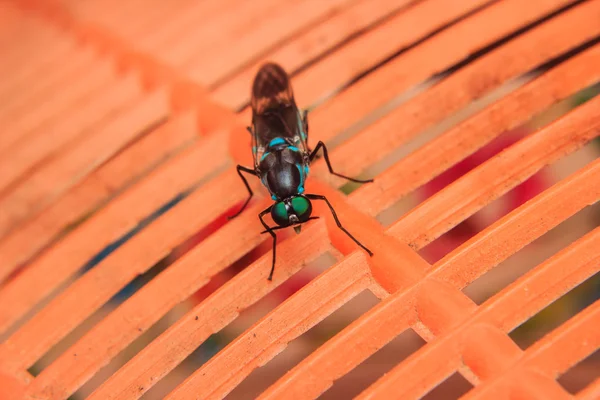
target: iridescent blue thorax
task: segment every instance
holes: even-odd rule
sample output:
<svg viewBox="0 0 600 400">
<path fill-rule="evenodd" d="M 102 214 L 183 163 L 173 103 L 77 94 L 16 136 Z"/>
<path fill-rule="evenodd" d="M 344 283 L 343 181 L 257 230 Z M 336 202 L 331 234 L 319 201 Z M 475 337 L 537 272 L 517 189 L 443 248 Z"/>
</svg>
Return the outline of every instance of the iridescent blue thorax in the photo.
<svg viewBox="0 0 600 400">
<path fill-rule="evenodd" d="M 273 200 L 281 200 L 304 193 L 304 186 L 309 170 L 309 164 L 307 153 L 302 151 L 284 138 L 280 137 L 275 137 L 265 146 L 265 150 L 261 155 L 258 167 L 260 174 L 261 181 L 270 192 Z"/>
</svg>

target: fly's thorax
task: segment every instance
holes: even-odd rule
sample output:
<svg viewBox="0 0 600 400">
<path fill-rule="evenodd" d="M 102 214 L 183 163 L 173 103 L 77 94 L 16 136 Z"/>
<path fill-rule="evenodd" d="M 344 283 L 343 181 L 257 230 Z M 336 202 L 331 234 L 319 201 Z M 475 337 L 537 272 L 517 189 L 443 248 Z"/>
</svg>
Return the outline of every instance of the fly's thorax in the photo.
<svg viewBox="0 0 600 400">
<path fill-rule="evenodd" d="M 301 152 L 289 145 L 283 146 L 277 145 L 277 147 L 273 146 L 263 156 L 259 164 L 259 169 L 261 172 L 261 181 L 267 188 L 272 195 L 274 200 L 279 200 L 303 193 L 305 180 L 308 170 L 305 166 L 303 156 Z"/>
</svg>

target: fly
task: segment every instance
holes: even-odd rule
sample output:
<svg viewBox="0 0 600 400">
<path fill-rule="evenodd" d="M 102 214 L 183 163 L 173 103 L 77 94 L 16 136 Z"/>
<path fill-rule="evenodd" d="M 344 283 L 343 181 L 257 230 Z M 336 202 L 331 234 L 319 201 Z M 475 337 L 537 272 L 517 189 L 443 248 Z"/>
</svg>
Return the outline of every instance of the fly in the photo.
<svg viewBox="0 0 600 400">
<path fill-rule="evenodd" d="M 309 172 L 310 164 L 316 157 L 319 150 L 323 149 L 323 155 L 330 173 L 353 182 L 366 183 L 374 180 L 358 180 L 334 172 L 330 162 L 325 144 L 320 140 L 314 150 L 308 148 L 308 130 L 307 111 L 301 113 L 295 102 L 288 75 L 278 64 L 268 63 L 261 67 L 253 82 L 251 98 L 252 116 L 252 126 L 247 128 L 252 137 L 252 149 L 254 161 L 254 169 L 238 165 L 237 172 L 249 192 L 249 196 L 239 211 L 229 218 L 237 217 L 246 207 L 253 196 L 253 192 L 242 172 L 258 177 L 269 192 L 275 203 L 259 213 L 258 217 L 265 229 L 264 233 L 269 233 L 273 240 L 272 266 L 268 280 L 272 280 L 276 259 L 276 247 L 277 237 L 274 231 L 292 226 L 298 234 L 301 228 L 301 224 L 319 217 L 311 216 L 312 208 L 311 200 L 322 200 L 327 204 L 338 227 L 371 256 L 374 254 L 342 226 L 333 207 L 325 196 L 305 193 L 305 182 Z M 264 220 L 264 216 L 269 213 L 277 226 L 271 228 Z"/>
</svg>

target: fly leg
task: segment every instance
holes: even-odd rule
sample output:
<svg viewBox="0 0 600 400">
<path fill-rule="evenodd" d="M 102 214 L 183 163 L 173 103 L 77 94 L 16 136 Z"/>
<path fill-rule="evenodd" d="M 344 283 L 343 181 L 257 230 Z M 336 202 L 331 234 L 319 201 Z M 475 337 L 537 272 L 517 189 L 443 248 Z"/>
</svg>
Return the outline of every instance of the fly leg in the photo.
<svg viewBox="0 0 600 400">
<path fill-rule="evenodd" d="M 272 261 L 272 265 L 270 273 L 268 277 L 268 281 L 272 281 L 272 278 L 275 266 L 276 256 L 276 247 L 277 237 L 275 233 L 272 228 L 267 225 L 263 218 L 267 213 L 271 212 L 273 205 L 272 205 L 258 214 L 261 223 L 268 233 L 272 236 L 273 240 Z"/>
<path fill-rule="evenodd" d="M 308 110 L 304 110 L 303 113 L 303 121 L 305 132 L 308 139 L 308 133 L 309 129 L 308 122 Z"/>
<path fill-rule="evenodd" d="M 325 196 L 312 194 L 307 194 L 306 197 L 312 200 L 321 200 L 325 201 L 329 208 L 335 221 L 337 226 L 349 237 L 358 245 L 363 249 L 371 256 L 373 256 L 373 253 L 353 236 L 351 233 L 344 228 L 339 220 L 337 215 L 334 209 L 331 204 Z"/>
<path fill-rule="evenodd" d="M 308 110 L 304 110 L 303 113 L 303 122 L 306 136 L 306 140 L 308 143 L 308 134 L 309 130 L 308 119 Z M 308 153 L 313 153 L 313 150 L 309 147 L 307 147 Z M 319 158 L 320 158 L 319 154 L 314 157 Z"/>
<path fill-rule="evenodd" d="M 253 169 L 248 168 L 237 164 L 237 172 L 247 189 L 249 193 L 249 195 L 247 199 L 243 205 L 240 210 L 233 215 L 228 217 L 228 219 L 232 219 L 238 216 L 246 207 L 253 196 L 253 192 L 245 177 L 242 173 L 243 172 L 250 174 L 254 176 L 258 176 L 257 172 Z"/>
<path fill-rule="evenodd" d="M 334 172 L 330 162 L 327 149 L 325 145 L 322 141 L 319 141 L 315 149 L 311 153 L 309 157 L 309 161 L 310 159 L 311 163 L 316 156 L 320 148 L 322 148 L 324 157 L 328 168 L 330 173 L 339 177 L 352 181 L 352 182 L 363 183 L 373 182 L 373 179 L 361 180 L 353 178 Z"/>
</svg>

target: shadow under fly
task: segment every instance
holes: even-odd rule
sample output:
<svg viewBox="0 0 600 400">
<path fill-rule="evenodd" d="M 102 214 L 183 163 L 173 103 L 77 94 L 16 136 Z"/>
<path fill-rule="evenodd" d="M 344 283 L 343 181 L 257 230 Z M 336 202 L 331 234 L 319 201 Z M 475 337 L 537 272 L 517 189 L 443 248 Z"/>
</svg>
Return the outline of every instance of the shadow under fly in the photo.
<svg viewBox="0 0 600 400">
<path fill-rule="evenodd" d="M 320 141 L 312 151 L 308 146 L 308 129 L 307 112 L 301 113 L 295 102 L 288 75 L 278 64 L 268 63 L 260 68 L 253 82 L 251 98 L 252 116 L 252 126 L 247 128 L 252 137 L 252 150 L 254 161 L 254 169 L 238 165 L 237 171 L 248 191 L 249 196 L 239 211 L 228 219 L 235 218 L 245 209 L 254 194 L 243 173 L 258 177 L 270 193 L 275 203 L 259 213 L 258 217 L 266 230 L 261 233 L 269 233 L 273 238 L 272 266 L 268 280 L 272 280 L 276 259 L 276 245 L 277 239 L 276 230 L 292 226 L 298 234 L 302 224 L 317 217 L 311 216 L 312 208 L 311 200 L 320 200 L 325 202 L 329 208 L 338 227 L 372 257 L 373 253 L 344 228 L 331 204 L 325 196 L 305 193 L 305 181 L 309 173 L 310 164 L 317 156 L 318 151 L 322 149 L 324 158 L 330 173 L 353 182 L 366 183 L 374 180 L 359 180 L 335 173 L 331 165 L 325 144 Z M 277 226 L 271 228 L 264 220 L 264 216 L 269 213 Z"/>
</svg>

